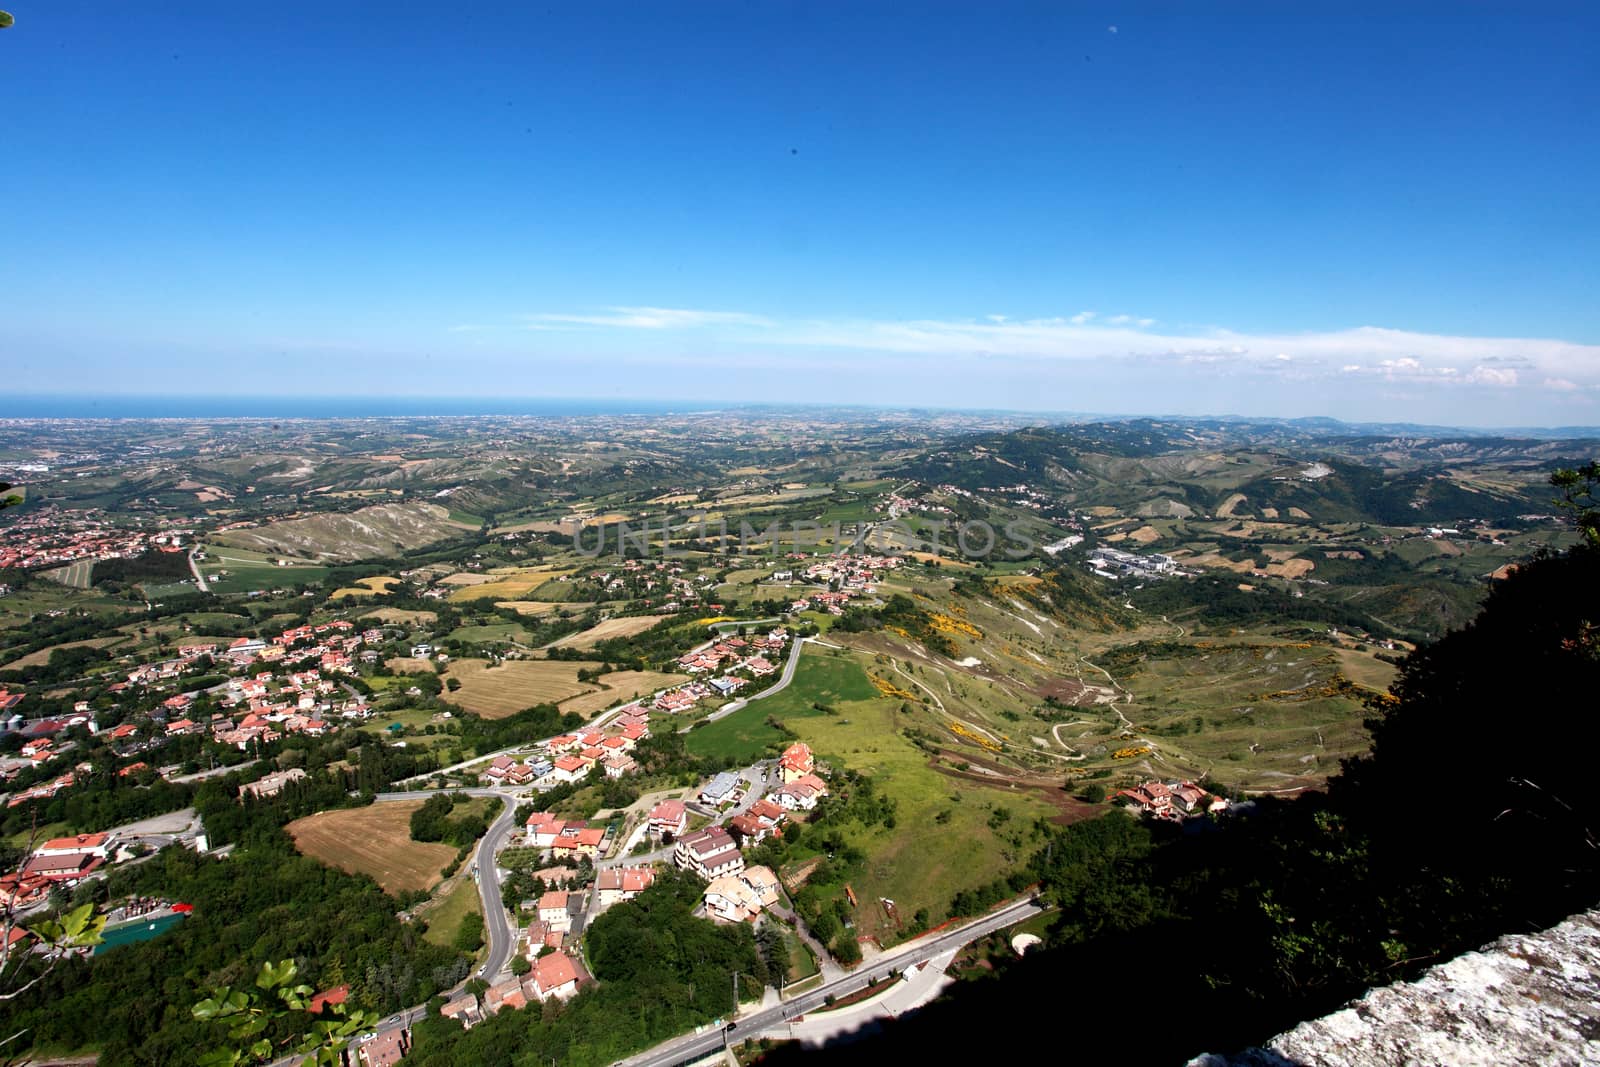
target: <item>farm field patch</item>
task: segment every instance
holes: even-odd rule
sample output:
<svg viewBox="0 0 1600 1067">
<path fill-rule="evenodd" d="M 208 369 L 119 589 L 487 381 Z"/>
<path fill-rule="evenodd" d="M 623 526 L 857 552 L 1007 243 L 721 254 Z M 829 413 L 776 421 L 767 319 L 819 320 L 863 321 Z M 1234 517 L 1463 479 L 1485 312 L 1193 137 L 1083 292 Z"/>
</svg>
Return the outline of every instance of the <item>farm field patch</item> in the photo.
<svg viewBox="0 0 1600 1067">
<path fill-rule="evenodd" d="M 427 889 L 441 879 L 440 871 L 453 859 L 458 849 L 448 844 L 414 842 L 410 837 L 409 822 L 411 814 L 420 808 L 425 800 L 374 803 L 364 807 L 320 812 L 292 822 L 285 827 L 300 852 L 348 872 L 371 876 L 387 894 Z"/>
<path fill-rule="evenodd" d="M 570 647 L 584 649 L 592 648 L 601 641 L 632 636 L 646 631 L 665 619 L 673 617 L 666 615 L 641 615 L 609 619 L 605 620 L 586 630 L 560 638 L 546 647 L 559 648 Z"/>
<path fill-rule="evenodd" d="M 437 614 L 430 611 L 411 610 L 385 607 L 368 612 L 361 616 L 362 619 L 373 619 L 383 623 L 399 625 L 416 625 L 420 623 L 432 623 L 437 621 Z"/>
<path fill-rule="evenodd" d="M 59 644 L 30 653 L 10 662 L 0 665 L 0 670 L 10 670 L 43 665 L 47 664 L 52 653 L 57 650 L 82 647 L 101 648 L 126 641 L 127 637 L 101 637 Z"/>
<path fill-rule="evenodd" d="M 352 597 L 380 596 L 388 594 L 400 580 L 392 576 L 376 576 L 357 580 L 353 586 L 343 587 L 330 593 L 330 600 Z"/>
<path fill-rule="evenodd" d="M 560 711 L 573 712 L 586 718 L 612 706 L 688 680 L 687 675 L 649 671 L 630 671 L 613 672 L 601 675 L 598 680 L 606 688 L 572 697 L 561 702 Z"/>
<path fill-rule="evenodd" d="M 463 585 L 451 592 L 447 598 L 453 602 L 464 602 L 486 598 L 498 601 L 523 599 L 530 593 L 548 582 L 571 573 L 570 569 L 540 566 L 484 576 L 472 575 L 473 579 L 486 576 L 489 580 L 464 585 L 454 580 L 463 576 L 452 576 L 444 581 L 448 584 Z"/>
<path fill-rule="evenodd" d="M 524 709 L 541 703 L 558 703 L 576 695 L 593 691 L 598 687 L 577 681 L 577 671 L 600 666 L 595 663 L 580 661 L 526 660 L 508 660 L 490 669 L 486 660 L 461 658 L 450 663 L 446 677 L 461 681 L 461 689 L 444 694 L 447 699 L 467 710 L 491 719 L 504 718 Z"/>
</svg>

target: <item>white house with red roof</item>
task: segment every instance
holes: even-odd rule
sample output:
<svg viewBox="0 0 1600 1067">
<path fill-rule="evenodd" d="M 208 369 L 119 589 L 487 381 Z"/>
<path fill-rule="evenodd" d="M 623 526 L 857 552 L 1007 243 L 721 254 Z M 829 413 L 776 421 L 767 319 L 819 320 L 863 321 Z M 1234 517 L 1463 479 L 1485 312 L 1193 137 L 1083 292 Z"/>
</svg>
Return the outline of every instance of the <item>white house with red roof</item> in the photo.
<svg viewBox="0 0 1600 1067">
<path fill-rule="evenodd" d="M 795 742 L 784 751 L 779 761 L 780 770 L 783 781 L 788 784 L 814 772 L 814 758 L 811 749 L 803 742 Z"/>
<path fill-rule="evenodd" d="M 564 891 L 549 891 L 540 897 L 538 903 L 538 919 L 551 929 L 565 932 L 570 930 L 572 919 L 569 909 L 569 894 Z"/>
<path fill-rule="evenodd" d="M 112 834 L 105 832 L 50 839 L 33 851 L 33 855 L 40 856 L 71 855 L 77 853 L 88 853 L 103 859 L 107 857 L 113 843 Z"/>
<path fill-rule="evenodd" d="M 560 950 L 540 957 L 534 964 L 525 984 L 540 1001 L 553 998 L 564 1000 L 577 993 L 578 975 L 574 961 Z"/>
<path fill-rule="evenodd" d="M 688 824 L 688 814 L 686 805 L 682 800 L 670 799 L 656 804 L 649 812 L 647 825 L 649 833 L 659 836 L 669 834 L 675 838 L 680 837 L 686 832 Z"/>
</svg>

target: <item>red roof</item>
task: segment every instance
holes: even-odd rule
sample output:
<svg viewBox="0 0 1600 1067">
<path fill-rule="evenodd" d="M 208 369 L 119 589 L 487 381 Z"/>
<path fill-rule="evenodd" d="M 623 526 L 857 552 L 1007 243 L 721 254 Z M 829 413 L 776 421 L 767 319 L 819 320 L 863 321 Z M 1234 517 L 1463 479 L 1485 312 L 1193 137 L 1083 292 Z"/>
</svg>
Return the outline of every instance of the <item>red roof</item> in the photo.
<svg viewBox="0 0 1600 1067">
<path fill-rule="evenodd" d="M 87 851 L 102 847 L 110 835 L 103 833 L 85 834 L 48 840 L 34 851 L 49 851 L 70 852 Z"/>
<path fill-rule="evenodd" d="M 533 975 L 537 988 L 542 994 L 577 981 L 577 972 L 570 958 L 560 951 L 540 957 L 535 964 Z"/>
<path fill-rule="evenodd" d="M 311 999 L 306 1010 L 312 1014 L 320 1014 L 325 1006 L 331 1005 L 336 1006 L 344 1004 L 349 996 L 350 989 L 349 985 L 341 985 L 316 994 Z"/>
</svg>

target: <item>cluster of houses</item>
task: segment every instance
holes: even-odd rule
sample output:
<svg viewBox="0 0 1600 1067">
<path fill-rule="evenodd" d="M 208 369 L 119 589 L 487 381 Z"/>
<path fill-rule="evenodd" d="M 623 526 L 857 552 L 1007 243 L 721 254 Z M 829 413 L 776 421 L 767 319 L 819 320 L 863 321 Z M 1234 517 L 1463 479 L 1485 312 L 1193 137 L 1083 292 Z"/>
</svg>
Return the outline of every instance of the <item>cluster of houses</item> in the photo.
<svg viewBox="0 0 1600 1067">
<path fill-rule="evenodd" d="M 872 594 L 884 571 L 898 569 L 902 560 L 894 556 L 865 553 L 861 554 L 839 554 L 807 566 L 801 572 L 806 579 L 835 586 L 843 592 Z"/>
<path fill-rule="evenodd" d="M 608 831 L 605 827 L 592 827 L 582 820 L 566 820 L 547 812 L 535 812 L 526 820 L 525 837 L 527 847 L 545 850 L 553 860 L 573 860 L 581 856 L 593 860 L 603 855 Z"/>
<path fill-rule="evenodd" d="M 810 610 L 824 611 L 835 616 L 842 616 L 850 600 L 857 594 L 852 590 L 842 589 L 835 591 L 817 591 L 795 599 L 790 605 L 790 612 L 800 612 Z"/>
<path fill-rule="evenodd" d="M 890 520 L 894 520 L 911 513 L 942 515 L 954 515 L 955 511 L 947 506 L 930 502 L 918 496 L 905 496 L 892 491 L 880 502 L 873 505 L 873 510 L 886 514 Z"/>
<path fill-rule="evenodd" d="M 532 968 L 525 976 L 509 978 L 484 990 L 482 1001 L 469 991 L 442 1006 L 441 1015 L 458 1021 L 468 1028 L 505 1009 L 517 1009 L 549 1000 L 565 1000 L 575 995 L 581 986 L 591 980 L 576 958 L 558 950 L 538 956 L 532 963 Z"/>
<path fill-rule="evenodd" d="M 0 876 L 0 904 L 21 909 L 42 901 L 54 885 L 70 888 L 108 862 L 115 843 L 113 836 L 107 833 L 95 833 L 52 839 L 35 848 L 17 871 Z"/>
<path fill-rule="evenodd" d="M 778 627 L 761 637 L 745 638 L 735 636 L 722 638 L 678 657 L 678 669 L 704 678 L 657 694 L 652 703 L 654 710 L 672 714 L 687 710 L 700 700 L 711 696 L 730 697 L 752 680 L 763 678 L 778 672 L 776 662 L 790 637 L 784 628 Z"/>
<path fill-rule="evenodd" d="M 369 719 L 372 713 L 364 696 L 344 690 L 336 675 L 354 672 L 350 656 L 364 645 L 378 645 L 385 639 L 381 629 L 361 630 L 345 619 L 287 629 L 269 641 L 244 636 L 229 642 L 194 642 L 178 646 L 176 657 L 130 667 L 124 679 L 106 687 L 114 697 L 164 685 L 204 666 L 204 661 L 242 673 L 254 664 L 265 668 L 249 676 L 239 674 L 214 691 L 226 713 L 192 715 L 198 693 L 179 693 L 103 732 L 117 754 L 125 759 L 152 750 L 179 736 L 201 735 L 248 752 L 254 744 L 274 742 L 291 733 L 317 737 L 338 730 L 344 721 Z M 60 743 L 56 735 L 77 725 L 94 734 L 102 734 L 89 703 L 79 701 L 71 715 L 25 721 L 15 714 L 0 722 L 0 732 L 20 732 L 26 740 L 17 757 L 0 760 L 0 779 L 9 780 L 25 769 L 41 767 L 71 751 L 72 743 Z M 6 797 L 9 807 L 48 797 L 76 784 L 75 768 Z M 143 760 L 123 767 L 119 773 L 126 777 L 148 768 Z M 8 711 L 23 698 L 6 692 L 0 711 Z"/>
<path fill-rule="evenodd" d="M 1226 799 L 1209 793 L 1192 782 L 1185 781 L 1168 784 L 1154 779 L 1132 788 L 1119 791 L 1116 796 L 1118 800 L 1152 818 L 1179 821 L 1188 816 L 1225 811 L 1230 806 Z"/>
<path fill-rule="evenodd" d="M 491 785 L 531 785 L 542 788 L 586 780 L 598 767 L 607 778 L 620 778 L 637 770 L 637 764 L 631 753 L 640 742 L 649 736 L 648 717 L 633 711 L 624 711 L 604 729 L 552 737 L 542 743 L 542 751 L 519 760 L 509 756 L 496 757 L 481 773 L 481 779 Z"/>
<path fill-rule="evenodd" d="M 101 560 L 138 557 L 151 549 L 173 553 L 185 551 L 184 538 L 192 536 L 192 529 L 175 527 L 153 531 L 120 529 L 97 517 L 79 512 L 68 513 L 53 504 L 28 511 L 0 531 L 0 569 L 24 569 L 59 566 L 81 560 Z"/>
</svg>

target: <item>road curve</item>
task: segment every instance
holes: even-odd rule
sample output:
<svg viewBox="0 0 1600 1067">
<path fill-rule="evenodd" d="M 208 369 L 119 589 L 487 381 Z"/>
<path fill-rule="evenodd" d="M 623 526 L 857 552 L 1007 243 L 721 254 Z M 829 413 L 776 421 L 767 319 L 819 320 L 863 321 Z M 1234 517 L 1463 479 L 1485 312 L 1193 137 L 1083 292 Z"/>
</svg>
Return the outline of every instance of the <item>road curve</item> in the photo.
<svg viewBox="0 0 1600 1067">
<path fill-rule="evenodd" d="M 802 646 L 815 639 L 809 638 L 798 638 L 793 644 L 779 680 L 770 687 L 749 697 L 733 701 L 702 719 L 681 728 L 678 733 L 687 733 L 700 722 L 713 722 L 742 710 L 754 701 L 764 699 L 779 692 L 788 686 L 792 680 L 799 660 Z"/>
<path fill-rule="evenodd" d="M 484 964 L 474 974 L 492 982 L 509 964 L 516 942 L 515 928 L 501 898 L 501 882 L 495 856 L 515 827 L 516 797 L 497 790 L 482 788 L 465 788 L 382 793 L 375 795 L 378 802 L 414 799 L 442 793 L 459 793 L 476 797 L 494 797 L 503 800 L 503 809 L 477 844 L 471 862 L 476 875 L 488 942 L 488 953 Z"/>
</svg>

